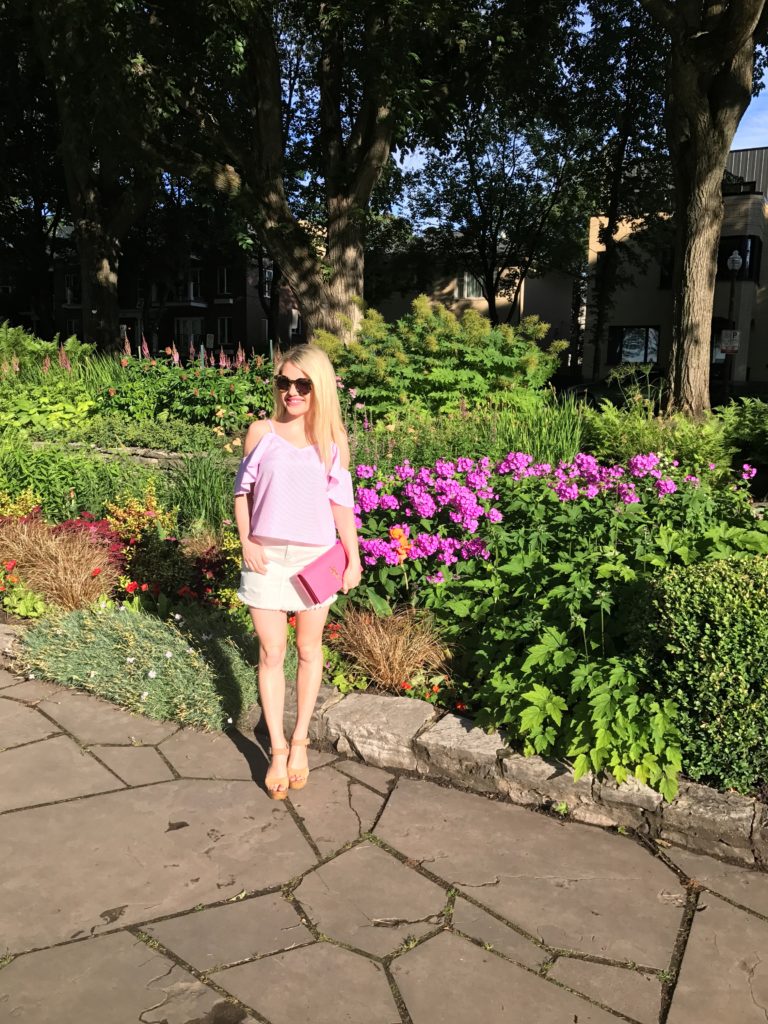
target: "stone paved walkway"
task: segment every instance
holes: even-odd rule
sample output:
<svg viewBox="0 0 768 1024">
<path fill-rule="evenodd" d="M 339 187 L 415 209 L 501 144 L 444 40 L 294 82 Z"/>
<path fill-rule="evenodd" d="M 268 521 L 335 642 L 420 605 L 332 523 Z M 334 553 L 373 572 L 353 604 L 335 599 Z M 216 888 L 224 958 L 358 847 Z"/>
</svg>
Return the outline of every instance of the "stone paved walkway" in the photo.
<svg viewBox="0 0 768 1024">
<path fill-rule="evenodd" d="M 636 840 L 316 751 L 309 786 L 282 804 L 269 801 L 262 787 L 266 762 L 257 732 L 207 735 L 132 716 L 94 698 L 0 672 L 0 1020 L 21 1024 L 374 1024 L 612 1024 L 624 1019 L 645 1024 L 765 1024 L 768 1019 L 768 876 L 681 851 L 646 847 Z"/>
</svg>

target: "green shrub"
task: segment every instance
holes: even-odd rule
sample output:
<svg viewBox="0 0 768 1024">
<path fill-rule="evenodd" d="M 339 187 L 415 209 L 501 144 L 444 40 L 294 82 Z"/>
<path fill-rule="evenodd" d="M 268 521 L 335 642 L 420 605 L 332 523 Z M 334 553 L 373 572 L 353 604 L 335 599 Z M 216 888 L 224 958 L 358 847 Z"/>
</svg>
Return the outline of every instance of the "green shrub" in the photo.
<svg viewBox="0 0 768 1024">
<path fill-rule="evenodd" d="M 736 465 L 741 465 L 744 461 L 755 463 L 764 468 L 768 466 L 768 402 L 753 398 L 743 398 L 717 410 L 717 415 L 723 426 L 725 440 L 734 449 Z"/>
<path fill-rule="evenodd" d="M 144 493 L 148 482 L 154 478 L 162 495 L 167 490 L 163 476 L 132 461 L 127 457 L 107 460 L 95 453 L 75 452 L 51 445 L 36 448 L 23 435 L 7 429 L 0 438 L 0 492 L 15 497 L 30 489 L 41 500 L 44 517 L 50 521 L 62 521 L 86 509 L 98 517 L 102 516 L 106 504 L 123 494 L 140 495 Z"/>
<path fill-rule="evenodd" d="M 346 387 L 374 414 L 412 405 L 434 412 L 459 408 L 462 403 L 471 406 L 490 395 L 520 387 L 538 388 L 543 386 L 557 369 L 565 342 L 554 342 L 545 351 L 543 344 L 549 328 L 535 317 L 526 318 L 519 326 L 492 326 L 489 320 L 470 309 L 459 319 L 442 305 L 420 295 L 413 303 L 412 312 L 395 324 L 388 324 L 374 311 L 366 312 L 357 341 L 345 347 L 334 336 L 321 332 L 314 338 L 329 354 Z"/>
<path fill-rule="evenodd" d="M 681 732 L 684 770 L 690 777 L 725 789 L 732 788 L 747 793 L 768 780 L 768 557 L 754 556 L 676 568 L 660 577 L 656 583 L 648 629 L 657 662 L 655 674 L 658 690 L 676 701 L 679 709 L 678 726 Z"/>
<path fill-rule="evenodd" d="M 53 341 L 44 341 L 22 327 L 12 327 L 7 321 L 0 324 L 0 362 L 10 364 L 14 359 L 18 361 L 19 371 L 23 373 L 26 366 L 33 365 L 37 367 L 41 365 L 46 356 L 53 362 L 57 357 L 59 345 L 58 335 Z M 62 345 L 71 363 L 75 363 L 91 355 L 95 346 L 80 342 L 75 336 L 65 340 Z"/>
<path fill-rule="evenodd" d="M 604 461 L 622 463 L 639 452 L 654 452 L 679 461 L 680 465 L 692 472 L 701 472 L 712 462 L 721 470 L 730 466 L 731 447 L 720 420 L 714 416 L 709 416 L 702 422 L 695 422 L 681 415 L 662 417 L 655 414 L 652 401 L 635 394 L 625 408 L 618 408 L 608 401 L 603 402 L 599 409 L 584 407 L 584 449 Z"/>
<path fill-rule="evenodd" d="M 46 618 L 23 635 L 21 659 L 26 670 L 38 677 L 91 692 L 134 712 L 213 730 L 224 728 L 228 719 L 235 720 L 256 701 L 255 668 L 257 657 L 256 641 L 236 629 L 236 625 L 209 609 L 201 617 L 194 609 L 179 623 L 164 622 L 148 614 L 106 608 L 102 610 L 80 610 L 61 617 Z"/>
<path fill-rule="evenodd" d="M 122 413 L 108 413 L 92 417 L 87 423 L 68 434 L 68 439 L 94 445 L 101 448 L 128 447 L 142 447 L 171 452 L 198 452 L 219 450 L 226 440 L 215 433 L 207 425 L 190 423 L 179 419 L 160 421 L 152 419 L 141 419 Z"/>
</svg>

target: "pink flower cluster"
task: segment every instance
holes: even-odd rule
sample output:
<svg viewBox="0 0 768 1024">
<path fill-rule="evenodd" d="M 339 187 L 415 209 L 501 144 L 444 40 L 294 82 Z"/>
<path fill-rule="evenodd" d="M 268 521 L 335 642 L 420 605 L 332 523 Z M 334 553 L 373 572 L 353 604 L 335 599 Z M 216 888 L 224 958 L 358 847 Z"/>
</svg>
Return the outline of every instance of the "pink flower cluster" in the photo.
<svg viewBox="0 0 768 1024">
<path fill-rule="evenodd" d="M 482 518 L 497 524 L 503 518 L 499 509 L 490 504 L 497 496 L 490 482 L 492 471 L 488 457 L 478 461 L 462 458 L 454 462 L 438 459 L 433 467 L 414 468 L 406 461 L 395 469 L 394 474 L 371 485 L 366 484 L 378 473 L 375 466 L 361 465 L 356 468 L 356 476 L 367 483 L 356 488 L 355 520 L 359 530 L 363 524 L 362 517 L 379 511 L 400 513 L 405 521 L 393 525 L 394 531 L 403 530 L 406 540 L 407 559 L 432 559 L 444 566 L 477 557 L 486 559 L 490 556 L 485 542 L 476 536 Z M 369 565 L 384 564 L 395 565 L 402 562 L 403 545 L 401 540 L 390 537 L 360 540 L 364 561 Z M 435 532 L 412 532 L 407 520 L 435 520 Z M 444 575 L 440 572 L 431 575 L 434 582 L 444 582 Z"/>
<path fill-rule="evenodd" d="M 655 453 L 639 454 L 630 458 L 626 468 L 616 465 L 601 465 L 593 455 L 582 453 L 577 454 L 572 462 L 561 462 L 554 470 L 550 464 L 545 463 L 535 464 L 531 456 L 521 452 L 514 452 L 509 454 L 497 465 L 497 472 L 502 475 L 509 474 L 517 481 L 527 477 L 544 477 L 561 501 L 574 501 L 582 498 L 593 499 L 599 495 L 613 493 L 623 504 L 634 504 L 640 501 L 636 488 L 636 481 L 649 477 L 653 478 L 656 495 L 660 498 L 677 491 L 677 484 L 672 478 L 664 475 L 661 458 Z M 698 486 L 700 481 L 693 476 L 684 478 L 693 486 Z"/>
</svg>

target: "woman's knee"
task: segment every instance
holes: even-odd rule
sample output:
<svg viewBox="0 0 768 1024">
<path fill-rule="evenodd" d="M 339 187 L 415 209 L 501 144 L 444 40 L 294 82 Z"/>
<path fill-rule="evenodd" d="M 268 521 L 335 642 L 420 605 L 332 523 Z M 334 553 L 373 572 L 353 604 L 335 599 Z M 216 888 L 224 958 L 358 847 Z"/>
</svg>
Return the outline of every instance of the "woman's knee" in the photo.
<svg viewBox="0 0 768 1024">
<path fill-rule="evenodd" d="M 260 642 L 260 651 L 259 660 L 261 668 L 277 668 L 281 667 L 284 661 L 286 651 L 286 647 L 285 643 L 268 643 Z"/>
<path fill-rule="evenodd" d="M 297 639 L 297 653 L 299 661 L 305 663 L 310 663 L 318 660 L 322 660 L 322 639 L 309 641 Z"/>
</svg>

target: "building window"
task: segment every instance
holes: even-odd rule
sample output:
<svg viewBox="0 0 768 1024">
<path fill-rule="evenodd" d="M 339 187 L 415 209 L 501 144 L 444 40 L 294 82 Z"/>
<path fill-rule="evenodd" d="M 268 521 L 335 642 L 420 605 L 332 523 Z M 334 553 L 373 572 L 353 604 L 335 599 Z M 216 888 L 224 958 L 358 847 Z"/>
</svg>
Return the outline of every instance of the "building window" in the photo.
<svg viewBox="0 0 768 1024">
<path fill-rule="evenodd" d="M 230 345 L 232 336 L 232 317 L 217 317 L 217 338 L 219 346 L 226 347 Z"/>
<path fill-rule="evenodd" d="M 177 345 L 182 345 L 186 346 L 191 342 L 196 346 L 200 344 L 203 340 L 203 318 L 175 318 L 174 325 L 174 339 Z"/>
<path fill-rule="evenodd" d="M 81 330 L 81 321 L 78 319 L 68 318 L 65 322 L 65 334 L 66 338 L 74 336 L 79 338 Z"/>
<path fill-rule="evenodd" d="M 181 279 L 177 283 L 175 299 L 178 302 L 198 301 L 201 297 L 200 282 L 201 275 L 200 268 L 189 268 Z"/>
<path fill-rule="evenodd" d="M 12 294 L 15 288 L 15 277 L 8 271 L 0 270 L 0 295 L 8 295 Z"/>
<path fill-rule="evenodd" d="M 608 360 L 609 364 L 628 363 L 656 363 L 658 359 L 658 352 L 660 331 L 659 327 L 611 327 L 609 333 L 609 347 Z"/>
<path fill-rule="evenodd" d="M 228 267 L 219 267 L 217 273 L 217 293 L 220 295 L 226 295 L 230 293 Z"/>
<path fill-rule="evenodd" d="M 64 288 L 65 294 L 64 303 L 67 305 L 79 305 L 81 302 L 81 282 L 79 274 L 75 273 L 65 273 L 64 278 Z"/>
<path fill-rule="evenodd" d="M 465 270 L 458 277 L 455 297 L 461 299 L 477 299 L 483 297 L 482 287 L 480 281 L 470 272 Z"/>
</svg>

